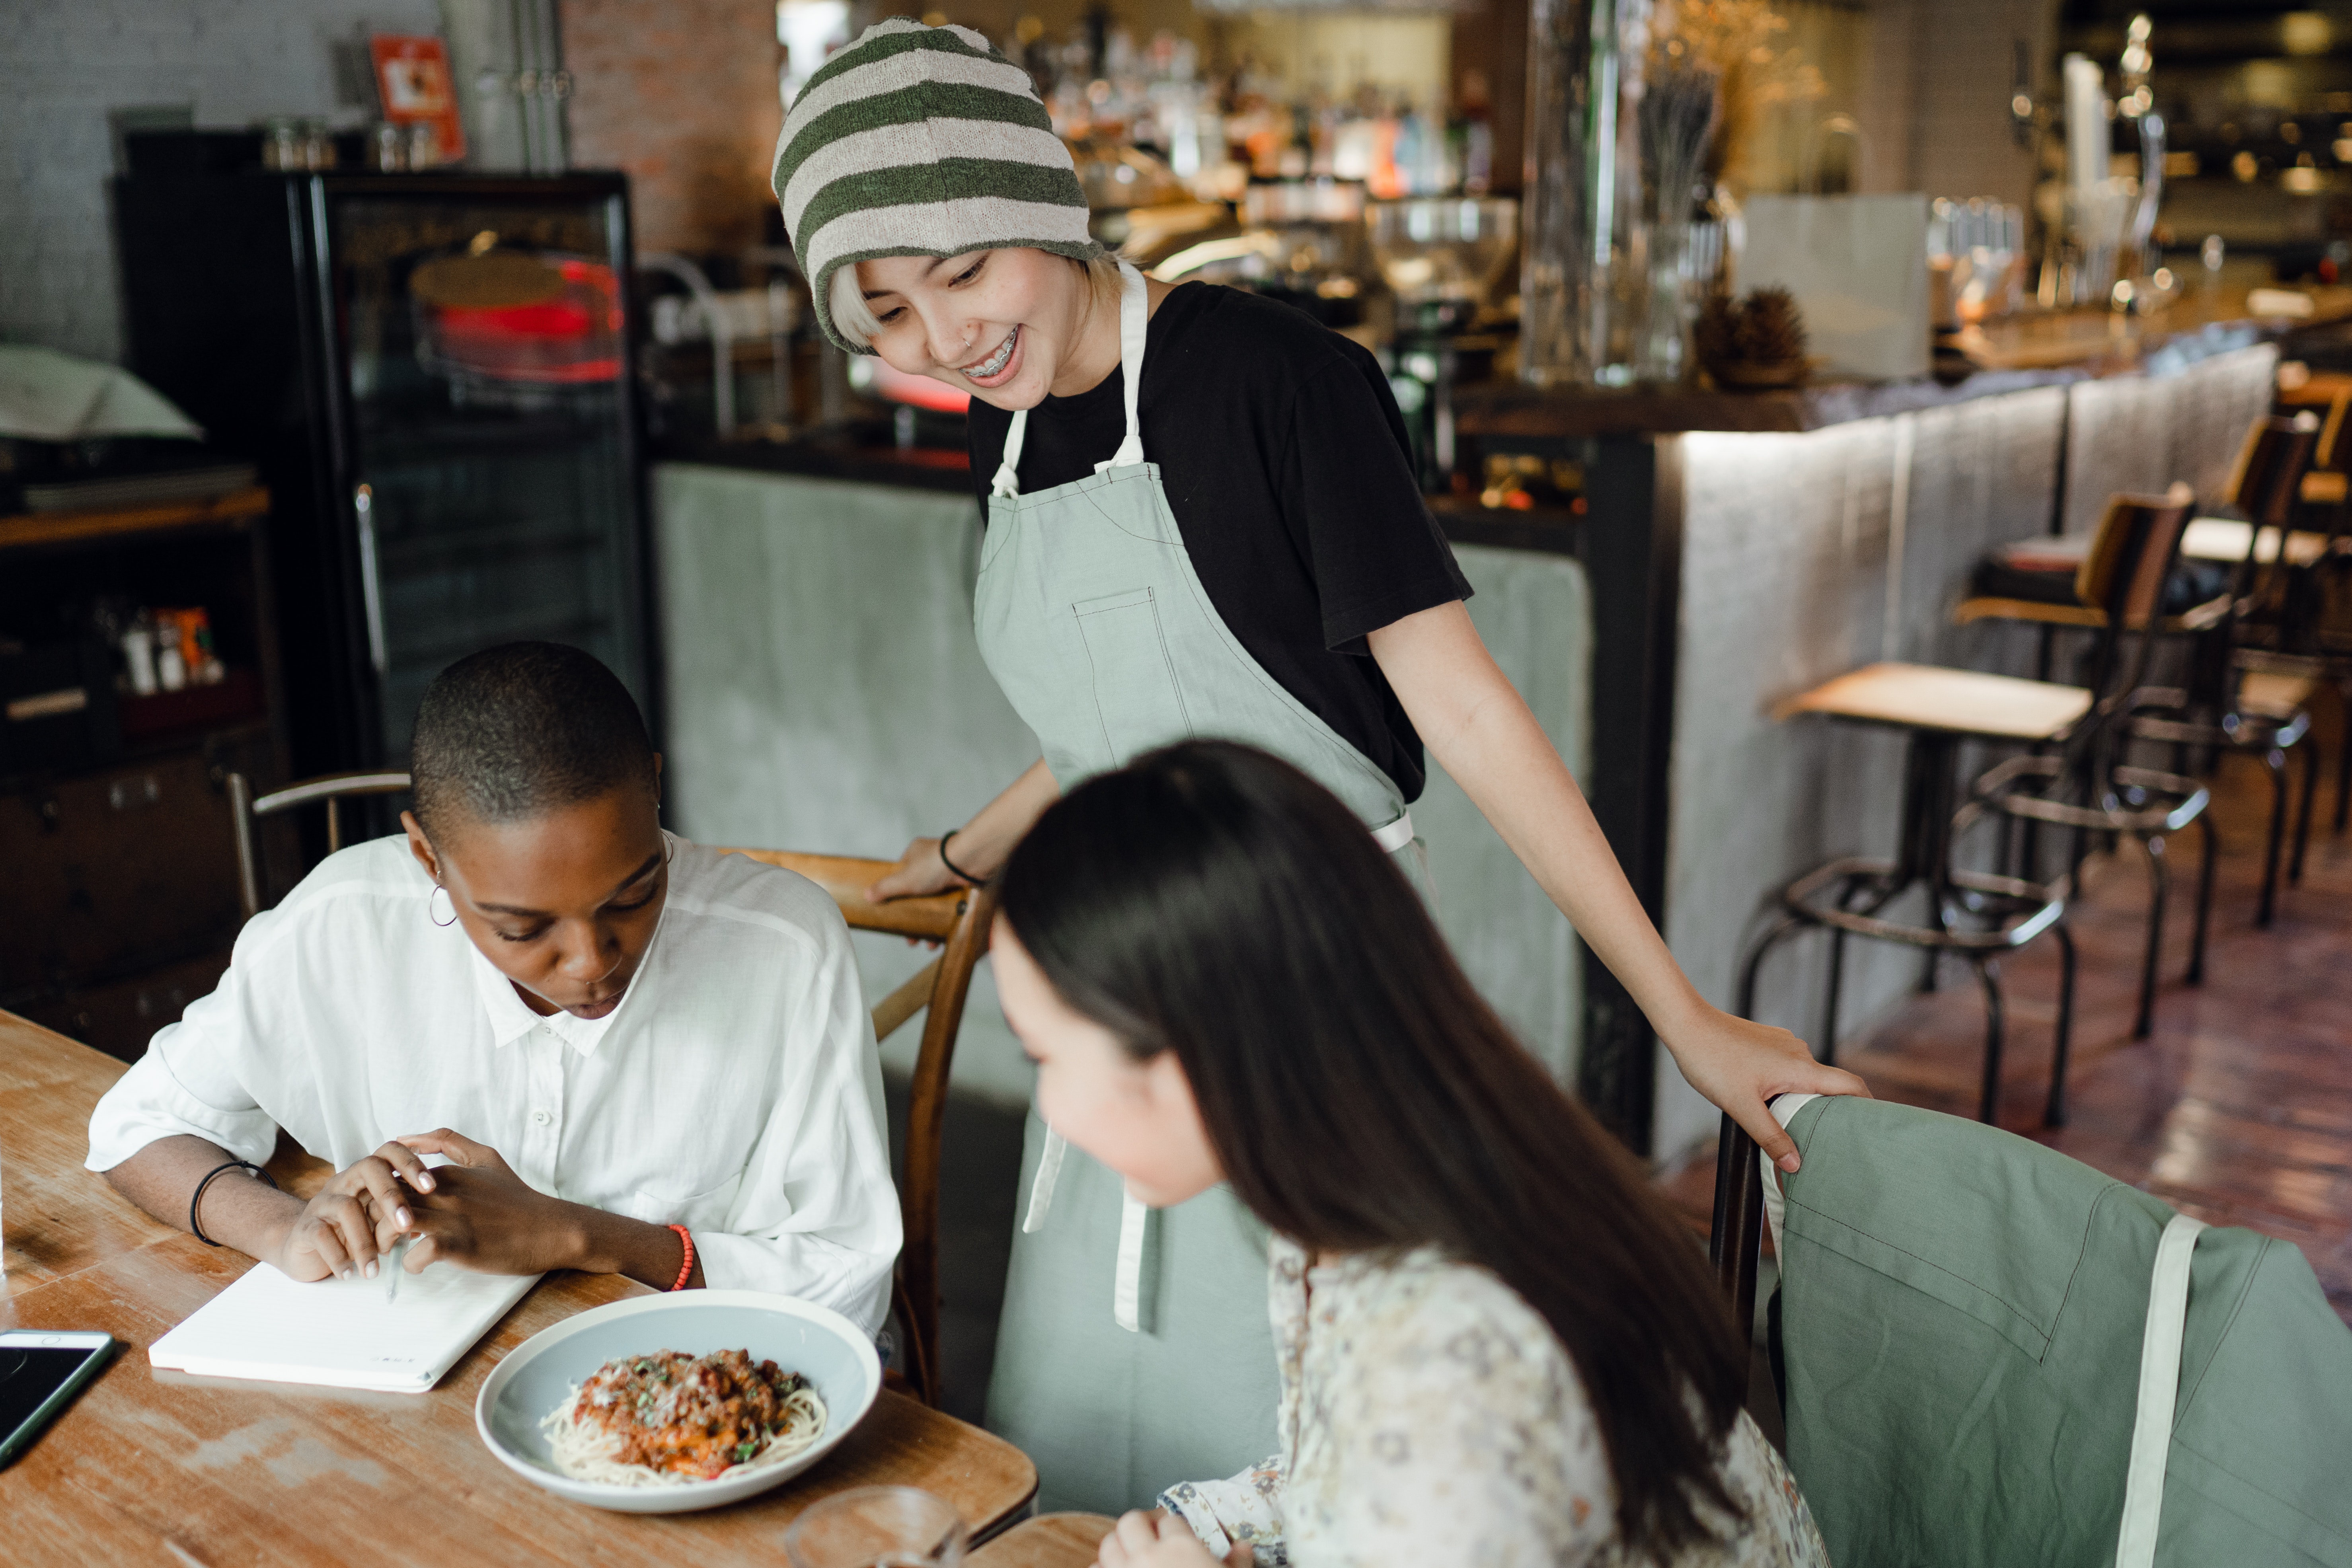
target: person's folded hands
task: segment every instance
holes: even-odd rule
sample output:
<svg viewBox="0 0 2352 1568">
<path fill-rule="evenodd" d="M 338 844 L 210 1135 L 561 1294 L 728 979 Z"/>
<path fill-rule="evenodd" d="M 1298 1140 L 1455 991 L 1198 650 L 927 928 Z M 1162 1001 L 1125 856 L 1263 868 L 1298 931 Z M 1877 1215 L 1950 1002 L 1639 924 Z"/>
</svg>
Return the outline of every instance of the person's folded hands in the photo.
<svg viewBox="0 0 2352 1568">
<path fill-rule="evenodd" d="M 445 1128 L 431 1132 L 404 1136 L 396 1142 L 414 1155 L 438 1154 L 451 1163 L 430 1170 L 432 1191 L 418 1193 L 409 1204 L 412 1223 L 404 1228 L 415 1237 L 403 1264 L 413 1274 L 437 1261 L 488 1274 L 532 1274 L 568 1265 L 579 1253 L 575 1206 L 535 1191 L 521 1180 L 496 1150 Z"/>
<path fill-rule="evenodd" d="M 307 1282 L 334 1277 L 347 1279 L 377 1275 L 380 1259 L 399 1234 L 412 1227 L 414 1194 L 432 1191 L 435 1178 L 412 1150 L 394 1142 L 336 1173 L 294 1218 L 270 1261 L 291 1279 Z"/>
</svg>

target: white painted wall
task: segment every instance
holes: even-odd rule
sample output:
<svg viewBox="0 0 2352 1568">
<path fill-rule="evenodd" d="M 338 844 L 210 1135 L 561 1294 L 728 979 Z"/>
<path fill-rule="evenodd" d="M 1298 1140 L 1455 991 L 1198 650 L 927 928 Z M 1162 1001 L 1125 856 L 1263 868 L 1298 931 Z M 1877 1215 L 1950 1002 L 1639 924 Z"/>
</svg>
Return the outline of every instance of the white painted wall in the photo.
<svg viewBox="0 0 2352 1568">
<path fill-rule="evenodd" d="M 235 127 L 280 114 L 330 117 L 348 123 L 363 117 L 362 109 L 338 104 L 331 46 L 373 32 L 439 32 L 436 0 L 0 0 L 0 341 L 34 343 L 110 361 L 123 354 L 118 277 L 106 184 L 116 169 L 108 111 L 126 108 L 189 106 L 199 126 Z"/>
</svg>

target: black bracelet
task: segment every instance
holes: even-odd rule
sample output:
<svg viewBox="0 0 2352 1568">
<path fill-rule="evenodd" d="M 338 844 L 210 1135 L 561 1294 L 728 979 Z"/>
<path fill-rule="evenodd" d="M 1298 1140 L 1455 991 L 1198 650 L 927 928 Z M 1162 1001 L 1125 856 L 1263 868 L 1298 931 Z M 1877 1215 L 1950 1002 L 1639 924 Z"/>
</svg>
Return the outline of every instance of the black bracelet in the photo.
<svg viewBox="0 0 2352 1568">
<path fill-rule="evenodd" d="M 951 829 L 940 840 L 939 854 L 944 867 L 953 875 L 961 879 L 967 884 L 975 888 L 985 885 L 986 879 L 974 877 L 955 865 L 947 856 L 947 845 L 961 829 Z"/>
<path fill-rule="evenodd" d="M 249 1172 L 277 1190 L 278 1184 L 264 1168 L 249 1162 L 233 1160 L 212 1169 L 200 1181 L 192 1196 L 189 1211 L 189 1231 L 199 1240 L 209 1247 L 222 1245 L 205 1235 L 198 1222 L 198 1208 L 205 1192 L 214 1180 L 228 1171 L 240 1169 Z"/>
</svg>

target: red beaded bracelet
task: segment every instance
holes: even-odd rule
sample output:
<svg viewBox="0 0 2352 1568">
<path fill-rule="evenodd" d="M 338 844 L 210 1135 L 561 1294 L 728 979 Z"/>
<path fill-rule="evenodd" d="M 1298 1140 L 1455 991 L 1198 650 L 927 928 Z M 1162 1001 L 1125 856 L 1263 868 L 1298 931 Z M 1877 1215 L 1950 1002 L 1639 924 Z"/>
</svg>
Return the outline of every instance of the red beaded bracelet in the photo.
<svg viewBox="0 0 2352 1568">
<path fill-rule="evenodd" d="M 695 1257 L 695 1247 L 689 1232 L 686 1226 L 673 1224 L 667 1227 L 677 1233 L 681 1239 L 684 1249 L 684 1258 L 677 1279 L 669 1289 L 673 1291 L 681 1290 L 686 1288 L 694 1268 Z"/>
</svg>

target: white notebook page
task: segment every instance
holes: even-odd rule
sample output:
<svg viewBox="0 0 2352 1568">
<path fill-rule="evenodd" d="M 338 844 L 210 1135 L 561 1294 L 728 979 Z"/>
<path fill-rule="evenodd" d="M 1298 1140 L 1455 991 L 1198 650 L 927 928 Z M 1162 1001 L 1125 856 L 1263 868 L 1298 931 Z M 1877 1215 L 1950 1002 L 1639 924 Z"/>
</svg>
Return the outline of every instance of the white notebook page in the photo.
<svg viewBox="0 0 2352 1568">
<path fill-rule="evenodd" d="M 437 1264 L 401 1279 L 396 1299 L 386 1302 L 384 1278 L 296 1283 L 268 1263 L 259 1263 L 149 1348 L 152 1364 L 202 1375 L 398 1392 L 425 1392 L 532 1287 L 539 1276 L 487 1275 Z"/>
</svg>

